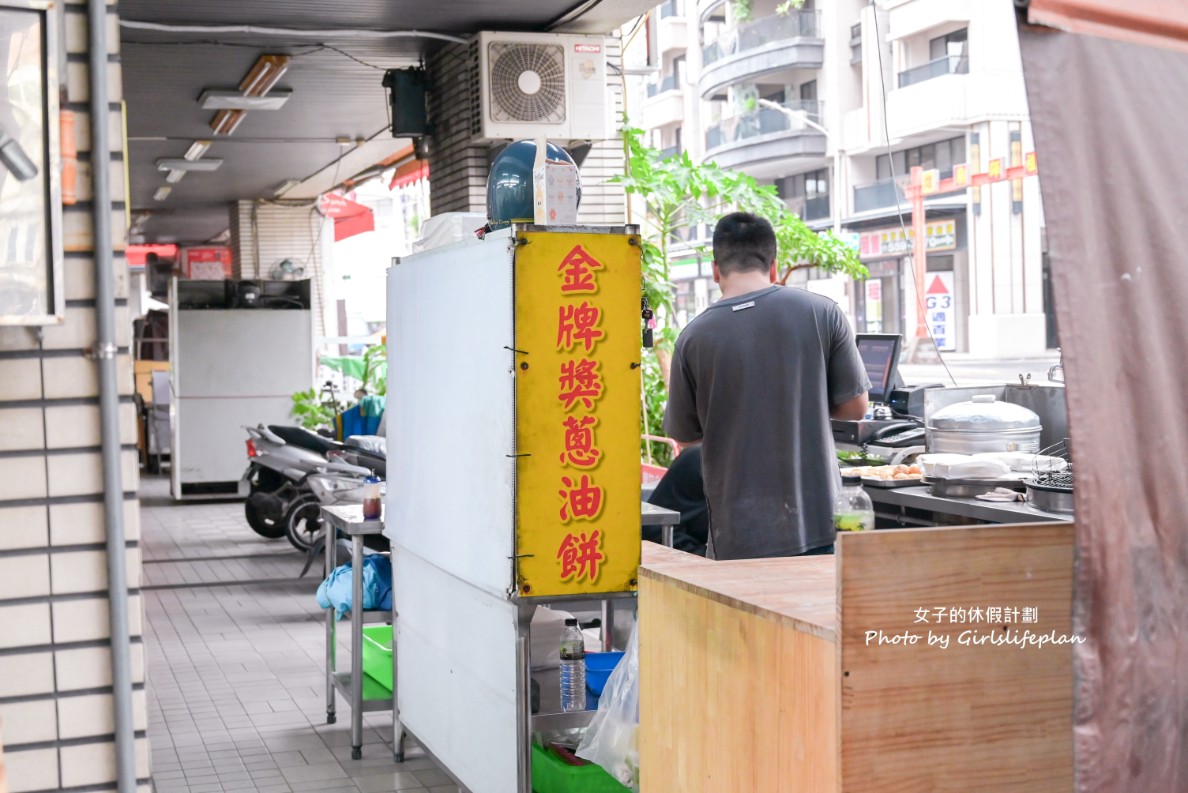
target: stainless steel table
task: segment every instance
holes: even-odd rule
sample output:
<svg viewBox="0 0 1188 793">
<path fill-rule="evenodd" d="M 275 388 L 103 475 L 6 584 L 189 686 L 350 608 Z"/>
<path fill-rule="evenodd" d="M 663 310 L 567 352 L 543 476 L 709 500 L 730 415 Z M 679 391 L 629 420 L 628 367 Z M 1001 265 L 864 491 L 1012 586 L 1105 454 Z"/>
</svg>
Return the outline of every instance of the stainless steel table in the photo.
<svg viewBox="0 0 1188 793">
<path fill-rule="evenodd" d="M 641 526 L 661 526 L 662 545 L 672 548 L 674 528 L 680 522 L 681 516 L 679 512 L 656 506 L 646 502 L 641 502 Z"/>
<path fill-rule="evenodd" d="M 352 759 L 362 759 L 363 712 L 368 711 L 387 711 L 393 709 L 393 695 L 376 682 L 364 677 L 362 669 L 363 624 L 367 621 L 391 621 L 391 612 L 386 610 L 364 611 L 361 607 L 363 600 L 363 536 L 373 534 L 381 534 L 384 527 L 383 517 L 377 520 L 363 520 L 362 505 L 322 506 L 325 552 L 325 576 L 329 576 L 336 566 L 336 530 L 351 537 L 352 593 L 350 619 L 351 666 L 349 673 L 338 672 L 336 662 L 337 646 L 335 609 L 331 607 L 326 612 L 327 724 L 336 722 L 335 691 L 342 695 L 351 708 L 351 729 Z"/>
<path fill-rule="evenodd" d="M 888 488 L 868 487 L 864 489 L 878 510 L 879 505 L 910 508 L 938 514 L 947 514 L 984 522 L 997 524 L 1056 521 L 1072 521 L 1074 516 L 1068 514 L 1047 512 L 1036 508 L 1025 502 L 995 502 L 969 498 L 940 497 L 932 495 L 927 486 L 912 486 L 901 488 Z"/>
</svg>

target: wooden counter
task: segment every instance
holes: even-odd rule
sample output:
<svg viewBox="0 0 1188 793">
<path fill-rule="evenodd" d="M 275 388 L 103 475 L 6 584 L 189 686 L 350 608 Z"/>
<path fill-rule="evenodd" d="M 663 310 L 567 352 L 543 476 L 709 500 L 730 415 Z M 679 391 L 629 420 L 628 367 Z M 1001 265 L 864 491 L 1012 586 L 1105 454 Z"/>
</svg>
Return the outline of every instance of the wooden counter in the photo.
<svg viewBox="0 0 1188 793">
<path fill-rule="evenodd" d="M 839 537 L 838 556 L 715 562 L 669 550 L 646 549 L 640 575 L 640 750 L 643 793 L 990 793 L 1051 793 L 1072 791 L 1072 683 L 1070 643 L 1033 646 L 992 642 L 1022 634 L 1071 636 L 1072 525 L 1029 525 L 866 532 Z M 1020 610 L 1010 618 L 988 622 L 987 608 Z M 878 643 L 881 636 L 917 635 L 916 644 Z M 982 620 L 972 620 L 971 609 L 982 609 Z"/>
</svg>

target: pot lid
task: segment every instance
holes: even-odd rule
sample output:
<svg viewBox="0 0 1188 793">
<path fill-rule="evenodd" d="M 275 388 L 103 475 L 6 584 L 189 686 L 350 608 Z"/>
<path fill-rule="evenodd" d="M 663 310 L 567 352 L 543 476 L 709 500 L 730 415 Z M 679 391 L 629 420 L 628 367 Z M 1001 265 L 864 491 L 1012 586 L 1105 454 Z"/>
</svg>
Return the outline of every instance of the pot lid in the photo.
<svg viewBox="0 0 1188 793">
<path fill-rule="evenodd" d="M 1022 406 L 1007 402 L 998 401 L 994 395 L 976 395 L 969 401 L 953 404 L 939 410 L 932 414 L 929 424 L 932 429 L 946 429 L 971 431 L 988 431 L 1033 429 L 1041 427 L 1039 416 L 1033 411 Z"/>
</svg>

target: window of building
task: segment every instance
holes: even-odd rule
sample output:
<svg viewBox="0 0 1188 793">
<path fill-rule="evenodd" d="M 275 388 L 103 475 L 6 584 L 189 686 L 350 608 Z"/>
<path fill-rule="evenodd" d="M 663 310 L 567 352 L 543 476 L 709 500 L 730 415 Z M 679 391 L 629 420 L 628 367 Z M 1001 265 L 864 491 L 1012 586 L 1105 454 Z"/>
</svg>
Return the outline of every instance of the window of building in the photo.
<svg viewBox="0 0 1188 793">
<path fill-rule="evenodd" d="M 672 72 L 675 82 L 675 87 L 680 88 L 685 84 L 686 64 L 686 55 L 679 55 L 673 58 L 672 68 Z"/>
<path fill-rule="evenodd" d="M 966 163 L 965 140 L 963 136 L 947 140 L 896 152 L 889 155 L 879 155 L 876 161 L 876 178 L 881 181 L 909 174 L 912 167 L 919 166 L 926 170 L 939 169 L 941 178 L 947 178 L 952 176 L 954 165 Z"/>
<path fill-rule="evenodd" d="M 799 88 L 799 98 L 803 101 L 816 101 L 818 97 L 817 90 L 817 81 L 813 80 L 801 84 Z"/>
<path fill-rule="evenodd" d="M 935 61 L 947 57 L 952 57 L 964 59 L 967 55 L 968 37 L 968 28 L 963 28 L 943 36 L 931 39 L 929 43 L 930 60 Z"/>
<path fill-rule="evenodd" d="M 777 183 L 777 191 L 782 198 L 804 198 L 808 199 L 828 196 L 829 192 L 828 177 L 828 170 L 823 169 L 784 178 Z"/>
<path fill-rule="evenodd" d="M 783 104 L 786 99 L 786 93 L 785 89 L 781 88 L 780 89 L 764 95 L 763 94 L 762 99 L 777 103 L 778 104 Z"/>
</svg>

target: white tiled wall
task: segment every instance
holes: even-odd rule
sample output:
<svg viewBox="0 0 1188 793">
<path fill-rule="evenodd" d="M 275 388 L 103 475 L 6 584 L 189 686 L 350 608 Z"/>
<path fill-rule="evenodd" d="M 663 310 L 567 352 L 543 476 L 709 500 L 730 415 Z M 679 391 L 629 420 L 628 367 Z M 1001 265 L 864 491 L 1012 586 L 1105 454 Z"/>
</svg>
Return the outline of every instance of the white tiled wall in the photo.
<svg viewBox="0 0 1188 793">
<path fill-rule="evenodd" d="M 115 770 L 105 541 L 108 535 L 102 508 L 103 474 L 100 446 L 97 363 L 85 353 L 96 339 L 91 208 L 86 203 L 63 209 L 65 323 L 45 328 L 41 336 L 24 328 L 0 327 L 0 627 L 0 737 L 10 793 L 51 790 L 115 790 Z M 123 304 L 128 281 L 123 255 L 116 254 L 112 276 L 118 303 L 116 310 L 122 453 L 120 470 L 124 493 L 136 492 L 138 480 L 135 419 L 128 310 Z M 125 531 L 134 547 L 127 549 L 134 680 L 142 689 L 134 692 L 135 729 L 147 729 L 140 587 L 139 510 L 136 499 L 125 499 Z M 64 107 L 75 112 L 79 150 L 88 149 L 91 120 L 86 106 L 88 74 L 85 61 L 73 58 L 67 69 L 68 93 Z M 63 39 L 72 53 L 86 53 L 86 7 L 78 0 L 67 0 Z M 112 207 L 116 251 L 124 249 L 124 212 Z M 148 741 L 139 739 L 137 749 L 138 777 L 148 780 Z M 123 164 L 117 157 L 110 167 L 117 201 L 124 190 Z M 108 65 L 113 103 L 122 98 L 119 63 Z M 121 115 L 115 111 L 106 116 L 115 143 L 122 139 Z M 90 170 L 80 168 L 79 199 L 90 198 Z M 113 2 L 107 24 L 109 40 L 118 44 L 119 30 Z"/>
</svg>

